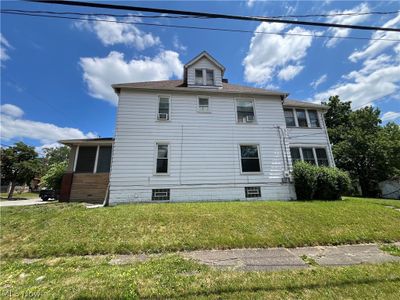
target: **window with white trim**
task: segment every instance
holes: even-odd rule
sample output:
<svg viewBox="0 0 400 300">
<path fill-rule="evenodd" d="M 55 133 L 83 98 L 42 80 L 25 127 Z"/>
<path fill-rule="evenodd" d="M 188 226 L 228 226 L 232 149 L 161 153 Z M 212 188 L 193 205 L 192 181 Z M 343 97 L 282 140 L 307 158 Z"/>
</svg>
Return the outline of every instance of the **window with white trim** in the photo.
<svg viewBox="0 0 400 300">
<path fill-rule="evenodd" d="M 295 147 L 291 147 L 293 148 L 290 148 L 290 151 L 292 160 L 292 164 L 295 164 L 295 162 L 300 161 L 301 161 L 301 159 L 300 148 Z"/>
<path fill-rule="evenodd" d="M 207 97 L 199 97 L 198 100 L 198 108 L 199 112 L 208 112 L 209 110 L 209 98 Z"/>
<path fill-rule="evenodd" d="M 301 127 L 308 127 L 308 124 L 305 110 L 303 109 L 296 109 L 296 113 L 298 122 L 298 126 Z"/>
<path fill-rule="evenodd" d="M 210 69 L 207 69 L 205 70 L 206 74 L 206 85 L 211 86 L 215 85 L 214 84 L 214 70 Z"/>
<path fill-rule="evenodd" d="M 261 188 L 259 187 L 245 187 L 245 197 L 248 198 L 257 198 L 261 197 Z"/>
<path fill-rule="evenodd" d="M 296 125 L 295 118 L 294 114 L 293 109 L 284 109 L 284 113 L 286 124 L 286 126 L 291 127 L 297 126 Z"/>
<path fill-rule="evenodd" d="M 195 84 L 198 85 L 203 85 L 203 70 L 201 69 L 195 69 Z"/>
<path fill-rule="evenodd" d="M 162 121 L 166 121 L 170 119 L 170 98 L 168 97 L 159 97 L 159 102 L 157 119 Z"/>
<path fill-rule="evenodd" d="M 161 201 L 170 200 L 170 189 L 153 189 L 152 192 L 152 201 Z"/>
<path fill-rule="evenodd" d="M 310 123 L 310 127 L 315 128 L 321 127 L 320 126 L 318 116 L 318 114 L 316 110 L 307 110 L 308 114 Z"/>
<path fill-rule="evenodd" d="M 261 172 L 261 166 L 259 156 L 259 150 L 258 145 L 240 145 L 241 165 L 242 174 L 243 173 L 257 173 Z"/>
<path fill-rule="evenodd" d="M 317 162 L 319 166 L 329 166 L 329 163 L 327 153 L 325 148 L 315 148 L 315 150 L 317 158 Z"/>
<path fill-rule="evenodd" d="M 168 144 L 158 143 L 157 144 L 157 150 L 156 169 L 156 173 L 159 174 L 167 174 L 168 172 L 168 150 L 169 146 Z"/>
<path fill-rule="evenodd" d="M 112 151 L 112 147 L 110 146 L 99 146 L 98 159 L 97 164 L 97 168 L 96 173 L 106 173 L 110 172 L 111 161 Z"/>
<path fill-rule="evenodd" d="M 314 155 L 313 148 L 302 148 L 303 159 L 304 161 L 312 164 L 316 164 L 315 158 Z"/>
<path fill-rule="evenodd" d="M 255 121 L 254 100 L 249 100 L 241 99 L 236 101 L 237 117 L 238 124 L 239 123 L 251 123 Z"/>
</svg>

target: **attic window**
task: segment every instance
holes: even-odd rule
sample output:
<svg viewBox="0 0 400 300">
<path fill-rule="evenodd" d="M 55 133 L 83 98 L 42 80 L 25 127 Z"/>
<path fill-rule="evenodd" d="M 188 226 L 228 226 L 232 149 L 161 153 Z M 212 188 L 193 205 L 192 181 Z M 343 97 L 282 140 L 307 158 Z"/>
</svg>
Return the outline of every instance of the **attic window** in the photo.
<svg viewBox="0 0 400 300">
<path fill-rule="evenodd" d="M 198 85 L 203 85 L 203 70 L 201 69 L 195 69 L 195 84 Z"/>
<path fill-rule="evenodd" d="M 214 85 L 214 71 L 209 69 L 207 69 L 206 72 L 206 85 Z"/>
<path fill-rule="evenodd" d="M 202 85 L 213 86 L 215 85 L 214 74 L 214 70 L 210 69 L 195 69 L 195 84 L 198 85 Z"/>
</svg>

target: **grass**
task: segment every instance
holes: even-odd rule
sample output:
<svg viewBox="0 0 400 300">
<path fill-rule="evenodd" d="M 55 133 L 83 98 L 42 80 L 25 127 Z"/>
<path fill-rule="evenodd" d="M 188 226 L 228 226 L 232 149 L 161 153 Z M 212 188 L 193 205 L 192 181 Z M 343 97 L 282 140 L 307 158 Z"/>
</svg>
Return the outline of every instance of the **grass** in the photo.
<svg viewBox="0 0 400 300">
<path fill-rule="evenodd" d="M 30 199 L 39 198 L 39 193 L 31 192 L 27 192 L 25 193 L 14 193 L 13 196 L 13 200 L 26 200 Z M 7 200 L 8 194 L 9 193 L 1 193 L 0 198 L 1 196 L 2 200 Z"/>
<path fill-rule="evenodd" d="M 338 299 L 400 299 L 400 264 L 396 263 L 329 268 L 316 268 L 300 270 L 272 272 L 246 272 L 218 270 L 189 261 L 174 255 L 165 255 L 145 262 L 126 265 L 109 265 L 107 258 L 67 258 L 47 259 L 26 265 L 20 260 L 2 261 L 0 279 L 0 295 L 11 299 L 32 298 L 59 299 L 163 299 L 179 298 L 189 299 L 193 298 L 208 299 L 319 299 L 323 298 Z"/>
<path fill-rule="evenodd" d="M 388 252 L 391 255 L 396 256 L 400 256 L 400 247 L 399 247 L 395 245 L 382 245 L 381 248 L 381 250 Z"/>
<path fill-rule="evenodd" d="M 182 250 L 266 247 L 291 247 L 313 245 L 343 244 L 369 242 L 390 242 L 400 240 L 400 213 L 384 205 L 397 205 L 397 201 L 348 198 L 343 201 L 283 202 L 237 202 L 121 205 L 107 208 L 87 209 L 81 204 L 54 204 L 30 207 L 12 207 L 2 208 L 0 250 L 2 258 L 62 256 L 96 254 L 117 254 L 169 252 Z"/>
</svg>

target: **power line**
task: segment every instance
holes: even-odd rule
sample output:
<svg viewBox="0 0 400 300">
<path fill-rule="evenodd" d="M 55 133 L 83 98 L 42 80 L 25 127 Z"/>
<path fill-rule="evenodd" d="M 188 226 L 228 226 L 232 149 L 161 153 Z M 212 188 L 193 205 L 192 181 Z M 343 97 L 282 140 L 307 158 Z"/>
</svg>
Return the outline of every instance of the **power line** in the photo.
<svg viewBox="0 0 400 300">
<path fill-rule="evenodd" d="M 189 16 L 181 15 L 173 16 L 164 14 L 156 15 L 131 14 L 127 14 L 93 13 L 67 12 L 58 12 L 42 10 L 29 10 L 9 9 L 5 9 L 2 11 L 19 12 L 39 13 L 48 14 L 62 14 L 66 15 L 71 14 L 80 15 L 103 16 L 108 16 L 126 18 L 130 17 L 151 18 L 158 18 L 185 19 L 192 18 L 209 19 L 209 17 Z M 268 16 L 268 18 L 299 18 L 322 17 L 347 16 L 373 15 L 383 15 L 396 14 L 400 12 L 400 10 L 395 11 L 379 12 L 368 12 L 362 13 L 358 12 L 350 13 L 343 13 L 321 14 L 293 15 L 288 15 Z"/>
<path fill-rule="evenodd" d="M 399 39 L 386 39 L 380 38 L 358 37 L 351 36 L 343 37 L 330 35 L 316 34 L 309 34 L 277 32 L 251 31 L 253 30 L 235 29 L 222 28 L 208 27 L 194 26 L 184 25 L 171 25 L 154 23 L 129 21 L 113 20 L 94 18 L 71 17 L 67 16 L 52 15 L 38 14 L 32 13 L 12 12 L 8 12 L 1 9 L 1 13 L 6 14 L 48 18 L 64 19 L 97 22 L 120 23 L 125 24 L 129 24 L 143 26 L 165 27 L 168 28 L 191 29 L 202 30 L 217 31 L 228 32 L 262 34 L 272 35 L 293 36 L 309 36 L 319 38 L 351 39 L 358 40 L 373 40 L 397 42 L 400 41 Z"/>
<path fill-rule="evenodd" d="M 313 22 L 309 21 L 287 20 L 278 19 L 274 18 L 250 16 L 232 15 L 200 12 L 177 10 L 154 8 L 112 4 L 72 1 L 64 0 L 66 1 L 44 0 L 24 0 L 28 2 L 33 2 L 51 4 L 97 8 L 123 10 L 159 13 L 176 15 L 180 15 L 204 17 L 218 19 L 225 19 L 251 21 L 257 21 L 275 23 L 294 24 L 308 26 L 331 27 L 364 30 L 376 30 L 400 32 L 400 29 L 396 28 L 388 28 L 372 26 L 354 25 L 339 24 L 333 23 Z"/>
</svg>

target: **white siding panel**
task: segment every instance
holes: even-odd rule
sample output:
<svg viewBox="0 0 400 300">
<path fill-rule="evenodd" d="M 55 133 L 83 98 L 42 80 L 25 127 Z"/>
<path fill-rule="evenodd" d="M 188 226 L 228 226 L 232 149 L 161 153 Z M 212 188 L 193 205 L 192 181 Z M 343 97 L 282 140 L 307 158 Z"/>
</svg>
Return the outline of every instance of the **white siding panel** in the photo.
<svg viewBox="0 0 400 300">
<path fill-rule="evenodd" d="M 151 190 L 155 188 L 171 188 L 171 201 L 221 200 L 245 199 L 244 186 L 251 185 L 262 186 L 262 199 L 295 199 L 292 184 L 281 183 L 285 169 L 283 155 L 286 148 L 282 148 L 277 126 L 285 127 L 281 100 L 277 97 L 255 98 L 256 124 L 236 124 L 236 115 L 235 100 L 233 96 L 214 96 L 210 98 L 211 113 L 198 113 L 197 108 L 197 95 L 189 95 L 175 94 L 171 95 L 171 119 L 167 121 L 157 121 L 158 94 L 129 92 L 122 90 L 120 94 L 116 133 L 110 182 L 110 203 L 151 200 Z M 240 162 L 239 144 L 255 144 L 259 145 L 263 173 L 255 175 L 245 175 L 241 173 Z M 156 142 L 169 142 L 169 175 L 154 175 Z M 290 155 L 287 148 L 286 155 Z"/>
</svg>

